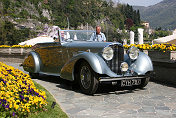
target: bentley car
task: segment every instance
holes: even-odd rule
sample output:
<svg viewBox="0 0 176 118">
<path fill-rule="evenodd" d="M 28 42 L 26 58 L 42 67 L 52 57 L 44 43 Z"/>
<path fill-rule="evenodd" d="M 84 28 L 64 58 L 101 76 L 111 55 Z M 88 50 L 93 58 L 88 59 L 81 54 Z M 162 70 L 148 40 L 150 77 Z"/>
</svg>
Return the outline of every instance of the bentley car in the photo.
<svg viewBox="0 0 176 118">
<path fill-rule="evenodd" d="M 58 76 L 63 79 L 69 80 L 73 82 L 78 83 L 82 92 L 86 94 L 93 94 L 96 92 L 99 85 L 109 83 L 113 85 L 118 87 L 122 87 L 131 86 L 135 88 L 141 88 L 145 87 L 148 83 L 150 78 L 150 74 L 153 70 L 152 60 L 144 53 L 140 51 L 135 47 L 131 47 L 129 50 L 125 51 L 122 44 L 117 42 L 101 42 L 90 40 L 92 35 L 96 31 L 80 30 L 59 30 L 59 38 L 55 42 L 45 43 L 39 43 L 33 46 L 33 50 L 26 56 L 24 61 L 22 65 L 25 71 L 29 72 L 32 77 L 37 77 L 43 74 L 48 75 Z"/>
</svg>

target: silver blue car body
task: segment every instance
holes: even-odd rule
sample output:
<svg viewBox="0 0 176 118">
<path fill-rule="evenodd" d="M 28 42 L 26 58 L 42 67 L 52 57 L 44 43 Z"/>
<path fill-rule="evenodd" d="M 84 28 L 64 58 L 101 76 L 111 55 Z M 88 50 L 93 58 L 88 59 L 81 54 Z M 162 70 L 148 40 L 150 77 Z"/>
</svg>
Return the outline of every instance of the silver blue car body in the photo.
<svg viewBox="0 0 176 118">
<path fill-rule="evenodd" d="M 58 32 L 60 36 L 58 41 L 49 43 L 40 43 L 35 45 L 33 51 L 29 53 L 23 63 L 23 67 L 25 71 L 27 71 L 32 74 L 42 74 L 59 76 L 64 79 L 71 80 L 69 81 L 74 81 L 78 78 L 85 77 L 82 75 L 74 76 L 84 71 L 79 69 L 83 61 L 87 63 L 90 67 L 92 71 L 98 75 L 97 79 L 99 83 L 104 82 L 113 82 L 130 79 L 146 79 L 149 73 L 153 71 L 153 67 L 152 62 L 148 56 L 142 52 L 139 51 L 136 59 L 131 59 L 129 53 L 123 53 L 125 52 L 122 44 L 117 42 L 105 42 L 91 41 L 89 40 L 91 36 L 94 31 L 72 30 L 62 30 Z M 102 52 L 108 47 L 113 50 L 113 55 L 112 59 L 106 60 L 103 56 L 104 53 L 107 57 L 112 55 Z M 122 71 L 122 63 L 127 65 L 123 66 L 128 70 Z"/>
</svg>

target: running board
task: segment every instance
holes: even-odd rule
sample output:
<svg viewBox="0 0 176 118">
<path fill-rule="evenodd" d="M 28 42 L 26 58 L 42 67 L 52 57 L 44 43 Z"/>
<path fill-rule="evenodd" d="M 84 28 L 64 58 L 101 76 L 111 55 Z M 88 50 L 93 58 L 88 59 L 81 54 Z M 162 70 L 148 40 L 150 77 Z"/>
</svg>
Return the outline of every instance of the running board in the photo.
<svg viewBox="0 0 176 118">
<path fill-rule="evenodd" d="M 38 73 L 42 75 L 53 76 L 60 77 L 60 74 L 48 73 L 44 72 L 40 72 Z"/>
</svg>

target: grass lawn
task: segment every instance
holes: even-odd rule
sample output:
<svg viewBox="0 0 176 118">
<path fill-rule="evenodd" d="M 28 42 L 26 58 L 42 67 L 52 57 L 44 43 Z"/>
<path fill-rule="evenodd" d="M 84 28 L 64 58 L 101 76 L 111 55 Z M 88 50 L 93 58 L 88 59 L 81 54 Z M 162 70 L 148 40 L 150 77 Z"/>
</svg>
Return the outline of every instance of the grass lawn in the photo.
<svg viewBox="0 0 176 118">
<path fill-rule="evenodd" d="M 56 103 L 55 107 L 53 108 L 55 109 L 51 108 L 51 106 L 54 100 L 55 103 L 56 101 L 50 93 L 43 87 L 37 83 L 38 82 L 33 81 L 37 89 L 41 90 L 46 92 L 47 100 L 48 104 L 46 108 L 47 108 L 47 110 L 43 112 L 40 112 L 32 114 L 29 115 L 29 118 L 68 118 L 67 114 L 63 112 L 59 105 Z"/>
</svg>

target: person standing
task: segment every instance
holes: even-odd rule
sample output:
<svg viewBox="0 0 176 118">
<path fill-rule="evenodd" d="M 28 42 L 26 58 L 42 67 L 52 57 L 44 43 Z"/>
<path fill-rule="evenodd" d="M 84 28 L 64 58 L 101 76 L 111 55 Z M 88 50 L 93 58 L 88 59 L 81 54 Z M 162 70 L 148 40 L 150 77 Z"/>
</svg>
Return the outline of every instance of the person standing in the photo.
<svg viewBox="0 0 176 118">
<path fill-rule="evenodd" d="M 96 32 L 92 34 L 91 38 L 89 39 L 92 41 L 106 42 L 106 38 L 104 34 L 104 33 L 101 32 L 101 27 L 100 26 L 96 26 Z"/>
</svg>

